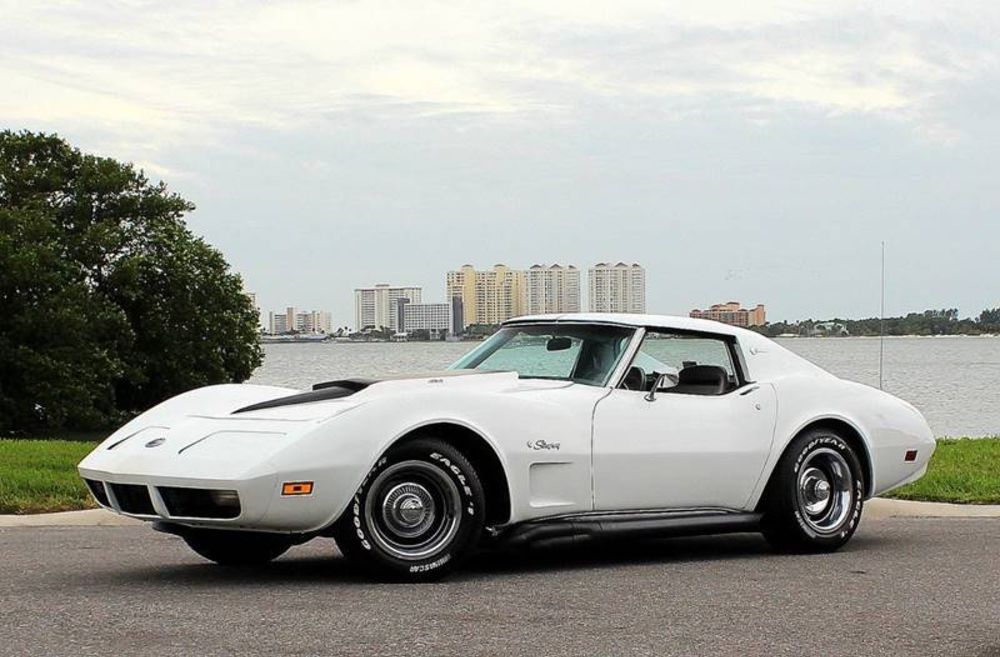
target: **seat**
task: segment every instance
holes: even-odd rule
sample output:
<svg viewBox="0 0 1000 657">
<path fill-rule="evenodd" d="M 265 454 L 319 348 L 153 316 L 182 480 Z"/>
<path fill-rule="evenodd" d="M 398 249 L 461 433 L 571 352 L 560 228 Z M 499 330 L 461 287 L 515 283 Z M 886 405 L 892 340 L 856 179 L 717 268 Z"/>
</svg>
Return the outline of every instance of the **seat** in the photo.
<svg viewBox="0 0 1000 657">
<path fill-rule="evenodd" d="M 615 359 L 616 355 L 610 343 L 596 340 L 585 340 L 581 347 L 577 362 L 572 375 L 573 379 L 582 380 L 599 381 L 603 383 Z"/>
<path fill-rule="evenodd" d="M 646 386 L 646 375 L 643 369 L 637 366 L 631 366 L 622 381 L 621 387 L 628 390 L 639 391 L 643 391 Z"/>
<path fill-rule="evenodd" d="M 680 369 L 677 385 L 663 392 L 700 395 L 721 395 L 728 391 L 730 387 L 726 370 L 720 366 L 710 365 L 694 365 Z"/>
</svg>

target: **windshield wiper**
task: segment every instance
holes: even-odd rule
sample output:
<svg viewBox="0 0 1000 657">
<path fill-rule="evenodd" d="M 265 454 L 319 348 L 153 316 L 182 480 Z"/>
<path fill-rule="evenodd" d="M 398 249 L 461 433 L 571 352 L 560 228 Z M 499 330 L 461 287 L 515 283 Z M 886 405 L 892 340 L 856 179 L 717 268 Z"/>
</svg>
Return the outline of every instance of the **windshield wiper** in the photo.
<svg viewBox="0 0 1000 657">
<path fill-rule="evenodd" d="M 520 379 L 531 379 L 550 380 L 554 380 L 570 382 L 573 380 L 565 377 L 552 376 L 536 375 L 523 375 L 519 374 L 518 377 Z"/>
</svg>

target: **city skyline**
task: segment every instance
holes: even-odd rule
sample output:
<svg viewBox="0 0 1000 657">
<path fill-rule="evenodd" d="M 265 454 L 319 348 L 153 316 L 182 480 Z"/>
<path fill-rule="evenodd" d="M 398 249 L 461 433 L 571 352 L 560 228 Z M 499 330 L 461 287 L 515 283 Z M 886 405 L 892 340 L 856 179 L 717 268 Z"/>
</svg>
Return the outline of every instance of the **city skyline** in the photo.
<svg viewBox="0 0 1000 657">
<path fill-rule="evenodd" d="M 523 270 L 498 263 L 488 270 L 477 270 L 471 263 L 445 273 L 444 300 L 424 302 L 422 286 L 400 286 L 383 282 L 354 289 L 354 330 L 383 327 L 398 331 L 405 327 L 408 308 L 413 312 L 421 330 L 428 321 L 423 313 L 444 327 L 454 322 L 453 312 L 456 308 L 462 310 L 461 325 L 498 324 L 515 316 L 542 314 L 590 312 L 645 313 L 645 270 L 640 264 L 619 262 L 613 265 L 601 261 L 587 269 L 587 304 L 584 300 L 579 268 L 572 264 L 534 264 Z M 285 332 L 293 323 L 295 307 L 287 305 L 285 313 L 270 312 L 268 321 L 264 326 L 270 333 Z M 263 318 L 255 291 L 247 291 L 247 295 Z M 299 320 L 298 324 L 309 324 L 308 320 Z M 337 321 L 338 326 L 350 326 Z M 328 325 L 330 313 L 326 313 Z"/>
</svg>

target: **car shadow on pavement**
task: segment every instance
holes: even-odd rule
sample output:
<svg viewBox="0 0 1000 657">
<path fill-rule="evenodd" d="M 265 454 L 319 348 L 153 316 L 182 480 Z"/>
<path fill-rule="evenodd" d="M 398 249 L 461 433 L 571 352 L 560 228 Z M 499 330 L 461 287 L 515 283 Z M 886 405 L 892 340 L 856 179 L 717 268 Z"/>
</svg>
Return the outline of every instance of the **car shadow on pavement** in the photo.
<svg viewBox="0 0 1000 657">
<path fill-rule="evenodd" d="M 717 536 L 539 545 L 522 550 L 492 549 L 480 551 L 444 583 L 468 583 L 528 575 L 600 568 L 623 568 L 658 564 L 674 566 L 725 560 L 791 559 L 811 557 L 774 553 L 760 535 L 752 534 Z M 330 539 L 318 539 L 303 548 L 294 548 L 288 555 L 262 567 L 244 568 L 220 567 L 207 562 L 191 562 L 168 564 L 116 571 L 112 576 L 119 584 L 138 583 L 153 583 L 166 586 L 250 587 L 318 583 L 372 586 L 372 578 L 340 556 Z M 885 548 L 886 537 L 857 536 L 840 552 Z"/>
<path fill-rule="evenodd" d="M 752 558 L 772 554 L 766 543 L 759 535 L 741 534 L 737 535 L 658 539 L 590 541 L 537 544 L 521 550 L 505 550 L 485 551 L 473 557 L 466 566 L 466 570 L 473 573 L 494 574 L 554 570 L 570 570 L 606 566 L 625 566 L 660 562 L 674 564 L 696 561 L 712 561 L 728 559 Z"/>
<path fill-rule="evenodd" d="M 598 568 L 615 568 L 661 564 L 674 566 L 695 565 L 712 561 L 812 558 L 823 558 L 831 555 L 800 555 L 775 552 L 760 534 L 731 534 L 676 538 L 648 539 L 629 541 L 601 541 L 533 546 L 527 550 L 513 551 L 506 550 L 484 551 L 476 555 L 453 577 L 462 579 Z M 888 547 L 893 539 L 879 536 L 857 535 L 836 554 L 841 555 L 860 550 L 882 549 Z"/>
</svg>

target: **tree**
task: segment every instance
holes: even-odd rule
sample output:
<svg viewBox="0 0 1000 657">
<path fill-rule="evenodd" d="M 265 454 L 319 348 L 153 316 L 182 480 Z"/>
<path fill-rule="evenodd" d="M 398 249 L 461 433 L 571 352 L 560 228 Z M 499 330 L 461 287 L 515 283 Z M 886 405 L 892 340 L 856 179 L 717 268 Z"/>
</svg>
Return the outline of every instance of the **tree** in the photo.
<svg viewBox="0 0 1000 657">
<path fill-rule="evenodd" d="M 978 321 L 986 330 L 1000 330 L 1000 307 L 997 308 L 985 309 L 979 314 Z"/>
<path fill-rule="evenodd" d="M 122 373 L 122 362 L 116 355 L 131 339 L 128 322 L 121 312 L 105 300 L 92 294 L 75 263 L 65 258 L 59 235 L 53 223 L 38 208 L 27 208 L 17 213 L 0 206 L 0 304 L 4 309 L 4 318 L 0 326 L 0 429 L 72 426 L 87 427 L 99 425 L 115 413 L 113 380 Z M 109 350 L 107 344 L 119 339 L 125 344 Z"/>
<path fill-rule="evenodd" d="M 83 154 L 55 135 L 0 131 L 0 301 L 6 315 L 0 327 L 0 431 L 98 427 L 143 410 L 165 398 L 199 385 L 244 381 L 261 361 L 256 312 L 220 253 L 187 230 L 182 217 L 195 207 L 160 183 L 154 185 L 131 165 Z"/>
</svg>

